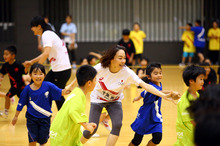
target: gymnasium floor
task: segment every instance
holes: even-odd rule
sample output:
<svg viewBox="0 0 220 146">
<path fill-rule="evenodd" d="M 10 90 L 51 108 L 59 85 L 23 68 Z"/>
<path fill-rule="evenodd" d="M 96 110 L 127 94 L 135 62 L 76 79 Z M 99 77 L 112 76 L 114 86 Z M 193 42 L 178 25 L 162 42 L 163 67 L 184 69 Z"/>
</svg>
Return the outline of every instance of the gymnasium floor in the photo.
<svg viewBox="0 0 220 146">
<path fill-rule="evenodd" d="M 15 113 L 16 109 L 16 104 L 18 99 L 16 96 L 16 102 L 11 106 L 8 119 L 4 119 L 0 118 L 0 146 L 21 146 L 28 145 L 28 139 L 26 125 L 26 121 L 25 116 L 26 108 L 25 106 L 19 116 L 16 126 L 12 126 L 11 121 Z M 123 109 L 123 124 L 119 138 L 117 142 L 116 146 L 127 146 L 133 137 L 134 133 L 130 127 L 131 123 L 135 120 L 139 107 L 142 105 L 143 101 L 141 100 L 135 103 L 132 103 L 132 99 L 140 94 L 143 89 L 138 89 L 133 85 L 128 88 L 124 90 L 125 97 L 122 101 Z M 163 128 L 163 138 L 160 144 L 162 146 L 171 146 L 176 141 L 175 124 L 177 113 L 176 105 L 163 99 L 162 104 Z M 163 77 L 162 82 L 164 90 L 173 90 L 177 91 L 181 94 L 188 88 L 183 84 L 182 76 L 182 70 L 184 69 L 177 66 L 162 66 Z M 97 132 L 101 136 L 98 138 L 91 138 L 84 146 L 104 146 L 109 132 L 101 124 Z M 10 86 L 7 74 L 4 79 L 0 88 L 0 91 L 7 92 Z M 145 146 L 150 138 L 151 140 L 151 135 L 146 135 L 148 136 L 144 136 L 141 146 Z M 4 99 L 0 97 L 0 110 L 4 110 Z M 90 102 L 89 95 L 87 95 L 87 115 L 89 115 L 89 110 Z M 53 112 L 52 121 L 56 114 L 57 110 L 54 102 L 52 109 Z M 46 145 L 46 146 L 50 146 L 50 139 Z M 72 75 L 71 80 L 75 77 Z"/>
</svg>

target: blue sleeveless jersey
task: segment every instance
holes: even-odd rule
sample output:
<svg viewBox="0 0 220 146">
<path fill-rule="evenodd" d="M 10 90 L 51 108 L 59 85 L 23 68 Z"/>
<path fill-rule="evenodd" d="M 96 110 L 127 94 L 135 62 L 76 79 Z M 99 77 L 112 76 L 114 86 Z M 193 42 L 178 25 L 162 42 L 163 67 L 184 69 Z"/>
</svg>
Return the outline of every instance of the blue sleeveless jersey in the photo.
<svg viewBox="0 0 220 146">
<path fill-rule="evenodd" d="M 154 133 L 157 132 L 161 132 L 162 134 L 162 123 L 161 106 L 161 97 L 159 97 L 146 91 L 142 91 L 141 95 L 144 99 L 143 100 L 144 103 L 140 108 L 138 112 L 136 120 L 131 124 L 131 128 L 137 133 L 141 135 Z M 162 89 L 162 84 L 160 84 L 160 87 L 150 82 L 149 84 L 153 86 L 158 90 L 161 91 Z"/>
</svg>

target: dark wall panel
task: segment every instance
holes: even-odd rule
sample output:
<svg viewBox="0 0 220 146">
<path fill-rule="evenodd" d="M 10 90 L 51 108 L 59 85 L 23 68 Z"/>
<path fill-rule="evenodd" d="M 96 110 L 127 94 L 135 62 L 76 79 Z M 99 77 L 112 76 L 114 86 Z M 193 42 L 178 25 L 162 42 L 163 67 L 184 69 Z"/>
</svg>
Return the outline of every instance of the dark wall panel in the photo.
<svg viewBox="0 0 220 146">
<path fill-rule="evenodd" d="M 160 62 L 164 64 L 177 64 L 181 61 L 182 51 L 183 44 L 180 42 L 149 42 L 145 42 L 144 47 L 144 52 L 143 56 L 149 57 L 150 61 L 155 61 Z M 117 44 L 113 42 L 111 43 L 80 43 L 78 44 L 79 48 L 76 50 L 77 58 L 78 62 L 80 59 L 80 58 L 85 57 L 89 54 L 88 53 L 92 51 L 100 53 L 106 50 L 107 49 L 112 47 L 116 45 Z"/>
</svg>

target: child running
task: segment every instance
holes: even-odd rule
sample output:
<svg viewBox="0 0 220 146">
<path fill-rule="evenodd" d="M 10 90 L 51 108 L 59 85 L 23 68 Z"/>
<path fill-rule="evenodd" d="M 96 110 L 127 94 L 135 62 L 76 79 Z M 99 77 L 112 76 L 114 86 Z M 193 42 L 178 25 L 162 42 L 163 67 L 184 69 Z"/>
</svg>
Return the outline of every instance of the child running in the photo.
<svg viewBox="0 0 220 146">
<path fill-rule="evenodd" d="M 189 87 L 187 91 L 182 95 L 178 103 L 177 116 L 176 126 L 177 140 L 174 146 L 184 146 L 182 145 L 190 146 L 194 146 L 193 138 L 194 128 L 194 122 L 193 118 L 191 118 L 189 113 L 187 110 L 187 109 L 190 105 L 191 101 L 192 101 L 196 100 L 199 96 L 198 90 L 201 90 L 204 84 L 204 82 L 205 70 L 201 67 L 200 67 L 192 65 L 186 68 L 183 73 L 183 79 L 187 87 L 188 86 Z"/>
<path fill-rule="evenodd" d="M 143 91 L 139 97 L 134 98 L 133 102 L 135 102 L 143 98 L 143 100 L 144 104 L 140 107 L 136 120 L 132 123 L 131 127 L 135 133 L 134 137 L 130 143 L 129 146 L 136 146 L 140 144 L 145 134 L 152 134 L 152 139 L 148 142 L 147 146 L 154 146 L 160 143 L 160 142 L 162 138 L 162 124 L 161 105 L 161 97 L 158 96 L 146 91 Z M 151 63 L 146 69 L 146 75 L 148 80 L 146 82 L 155 87 L 158 91 L 162 91 L 164 93 L 170 93 L 170 91 L 163 91 L 161 82 L 162 78 L 162 73 L 161 64 L 157 63 Z"/>
<path fill-rule="evenodd" d="M 5 97 L 5 107 L 4 111 L 0 112 L 0 117 L 7 118 L 8 116 L 10 105 L 10 100 L 13 99 L 13 96 L 16 95 L 19 97 L 21 93 L 25 86 L 24 80 L 22 79 L 22 75 L 26 73 L 27 71 L 21 63 L 15 60 L 16 54 L 17 54 L 17 50 L 15 46 L 10 46 L 5 49 L 4 50 L 4 55 L 3 55 L 5 62 L 2 67 L 0 71 L 0 86 L 3 79 L 4 75 L 8 74 L 10 81 L 11 87 L 7 93 L 0 92 L 0 97 Z"/>
<path fill-rule="evenodd" d="M 21 94 L 18 104 L 16 113 L 12 121 L 12 124 L 15 125 L 17 121 L 19 115 L 24 105 L 27 105 L 27 110 L 26 115 L 27 121 L 27 125 L 29 141 L 29 146 L 36 146 L 37 141 L 41 146 L 45 144 L 46 144 L 49 137 L 49 132 L 51 116 L 52 112 L 51 111 L 52 100 L 61 100 L 61 96 L 65 94 L 65 90 L 62 90 L 52 83 L 45 81 L 44 82 L 45 75 L 46 75 L 44 66 L 40 64 L 36 63 L 31 66 L 30 73 L 31 78 L 33 82 L 25 87 Z"/>
<path fill-rule="evenodd" d="M 94 129 L 96 128 L 96 124 L 94 123 L 87 123 L 88 119 L 85 113 L 86 103 L 86 94 L 92 91 L 94 88 L 96 84 L 96 76 L 97 72 L 93 67 L 88 65 L 85 65 L 80 67 L 77 71 L 76 76 L 79 87 L 76 87 L 71 93 L 64 103 L 62 107 L 58 113 L 57 114 L 51 126 L 50 132 L 51 138 L 51 146 L 81 146 L 82 144 L 80 140 L 82 133 L 80 129 L 81 125 L 87 130 L 91 133 L 93 133 Z"/>
</svg>

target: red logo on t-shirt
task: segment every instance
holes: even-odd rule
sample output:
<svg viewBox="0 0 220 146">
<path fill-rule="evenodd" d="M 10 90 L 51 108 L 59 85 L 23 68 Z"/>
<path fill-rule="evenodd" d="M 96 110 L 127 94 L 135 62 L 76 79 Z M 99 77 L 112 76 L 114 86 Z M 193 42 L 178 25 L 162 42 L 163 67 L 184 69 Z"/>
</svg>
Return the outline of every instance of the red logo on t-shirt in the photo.
<svg viewBox="0 0 220 146">
<path fill-rule="evenodd" d="M 131 44 L 129 42 L 128 47 L 131 47 Z"/>
<path fill-rule="evenodd" d="M 13 70 L 16 72 L 18 72 L 19 69 L 17 67 Z"/>
<path fill-rule="evenodd" d="M 56 58 L 52 57 L 49 61 L 51 64 L 52 61 L 56 61 Z"/>
<path fill-rule="evenodd" d="M 101 77 L 100 79 L 99 77 L 99 80 L 103 80 L 104 78 L 105 77 Z"/>
</svg>

